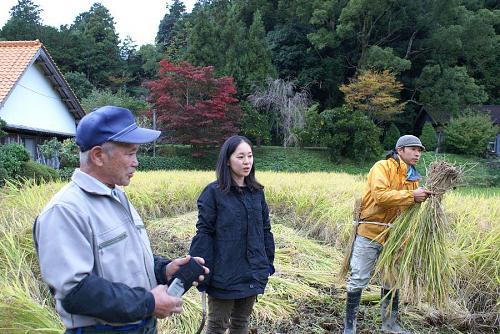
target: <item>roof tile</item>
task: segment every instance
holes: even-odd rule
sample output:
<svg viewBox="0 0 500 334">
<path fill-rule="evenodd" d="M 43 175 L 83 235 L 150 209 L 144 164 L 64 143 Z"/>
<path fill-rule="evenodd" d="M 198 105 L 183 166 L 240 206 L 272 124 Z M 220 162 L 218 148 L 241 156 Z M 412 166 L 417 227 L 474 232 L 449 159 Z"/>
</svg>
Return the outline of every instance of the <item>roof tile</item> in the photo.
<svg viewBox="0 0 500 334">
<path fill-rule="evenodd" d="M 42 45 L 40 41 L 37 40 L 33 41 L 0 41 L 0 106 L 4 100 L 20 78 Z"/>
</svg>

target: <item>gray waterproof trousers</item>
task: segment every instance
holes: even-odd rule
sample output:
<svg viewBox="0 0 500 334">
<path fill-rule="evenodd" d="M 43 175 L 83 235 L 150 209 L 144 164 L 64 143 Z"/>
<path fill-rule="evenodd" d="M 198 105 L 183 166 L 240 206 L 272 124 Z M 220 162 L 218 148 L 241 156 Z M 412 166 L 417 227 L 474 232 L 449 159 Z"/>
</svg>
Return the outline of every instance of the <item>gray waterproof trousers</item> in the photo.
<svg viewBox="0 0 500 334">
<path fill-rule="evenodd" d="M 357 234 L 353 247 L 350 263 L 351 273 L 347 281 L 347 292 L 353 292 L 363 290 L 368 284 L 373 273 L 374 267 L 383 247 L 380 243 L 359 235 Z M 382 284 L 385 289 L 391 289 L 384 283 Z"/>
</svg>

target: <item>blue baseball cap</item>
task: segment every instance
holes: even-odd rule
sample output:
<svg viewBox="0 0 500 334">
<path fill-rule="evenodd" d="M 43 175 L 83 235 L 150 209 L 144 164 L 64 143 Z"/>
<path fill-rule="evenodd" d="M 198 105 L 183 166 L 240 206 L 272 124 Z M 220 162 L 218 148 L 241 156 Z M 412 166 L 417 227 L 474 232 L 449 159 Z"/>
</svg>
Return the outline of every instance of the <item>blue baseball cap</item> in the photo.
<svg viewBox="0 0 500 334">
<path fill-rule="evenodd" d="M 99 108 L 83 117 L 78 124 L 76 132 L 76 142 L 82 153 L 94 147 L 101 145 L 108 141 L 136 144 L 142 144 L 151 142 L 158 138 L 161 132 L 154 130 L 138 127 L 132 114 L 129 109 L 113 106 L 105 106 Z"/>
</svg>

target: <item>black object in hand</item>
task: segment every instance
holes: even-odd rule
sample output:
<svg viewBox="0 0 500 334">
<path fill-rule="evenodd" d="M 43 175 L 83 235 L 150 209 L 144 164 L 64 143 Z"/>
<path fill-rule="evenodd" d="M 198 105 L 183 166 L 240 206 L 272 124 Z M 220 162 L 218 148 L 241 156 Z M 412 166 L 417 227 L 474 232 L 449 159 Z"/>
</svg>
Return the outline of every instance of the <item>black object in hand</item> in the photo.
<svg viewBox="0 0 500 334">
<path fill-rule="evenodd" d="M 173 275 L 173 279 L 170 283 L 167 292 L 169 295 L 179 297 L 189 290 L 193 282 L 197 281 L 199 276 L 204 274 L 204 269 L 195 259 L 191 257 L 188 263 L 180 267 L 178 271 Z"/>
</svg>

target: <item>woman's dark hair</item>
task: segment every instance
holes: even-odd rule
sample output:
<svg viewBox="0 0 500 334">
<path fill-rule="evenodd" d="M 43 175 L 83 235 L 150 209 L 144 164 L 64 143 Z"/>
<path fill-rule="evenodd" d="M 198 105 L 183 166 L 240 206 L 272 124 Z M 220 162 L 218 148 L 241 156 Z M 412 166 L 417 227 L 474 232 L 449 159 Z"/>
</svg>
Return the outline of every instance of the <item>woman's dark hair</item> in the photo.
<svg viewBox="0 0 500 334">
<path fill-rule="evenodd" d="M 239 145 L 243 142 L 247 143 L 253 150 L 252 142 L 244 136 L 235 135 L 228 138 L 224 143 L 221 148 L 217 162 L 216 171 L 217 180 L 219 187 L 223 192 L 228 193 L 231 189 L 231 187 L 238 187 L 232 177 L 230 165 L 229 164 L 230 157 Z M 259 190 L 265 188 L 255 179 L 255 165 L 252 164 L 251 170 L 248 176 L 244 178 L 245 185 L 252 191 Z"/>
</svg>

